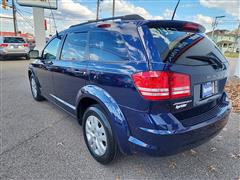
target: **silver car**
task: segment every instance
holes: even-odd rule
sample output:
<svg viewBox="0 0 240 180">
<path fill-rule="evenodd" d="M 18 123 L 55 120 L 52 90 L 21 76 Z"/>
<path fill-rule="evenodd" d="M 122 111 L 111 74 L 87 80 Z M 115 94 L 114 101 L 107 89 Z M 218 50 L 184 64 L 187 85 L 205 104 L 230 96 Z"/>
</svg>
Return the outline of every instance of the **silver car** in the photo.
<svg viewBox="0 0 240 180">
<path fill-rule="evenodd" d="M 0 59 L 4 59 L 7 57 L 24 57 L 27 59 L 29 59 L 29 52 L 30 50 L 29 45 L 23 37 L 13 36 L 12 37 L 8 36 L 0 36 Z"/>
</svg>

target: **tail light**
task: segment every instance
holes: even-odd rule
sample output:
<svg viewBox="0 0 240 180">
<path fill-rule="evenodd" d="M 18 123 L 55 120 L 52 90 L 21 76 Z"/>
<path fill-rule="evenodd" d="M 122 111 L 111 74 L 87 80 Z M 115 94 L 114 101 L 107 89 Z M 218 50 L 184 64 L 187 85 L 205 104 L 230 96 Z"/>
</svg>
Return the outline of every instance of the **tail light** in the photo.
<svg viewBox="0 0 240 180">
<path fill-rule="evenodd" d="M 29 44 L 25 43 L 22 45 L 25 47 L 29 47 Z"/>
<path fill-rule="evenodd" d="M 0 47 L 7 47 L 9 45 L 5 43 L 6 44 L 0 44 Z"/>
<path fill-rule="evenodd" d="M 157 100 L 174 99 L 178 98 L 187 97 L 191 95 L 190 92 L 190 79 L 189 75 L 180 73 L 161 71 L 150 71 L 146 72 L 142 72 L 138 73 L 132 75 L 133 80 L 137 88 L 145 99 L 150 100 Z"/>
<path fill-rule="evenodd" d="M 184 29 L 182 30 L 193 32 L 205 32 L 205 27 L 201 26 L 200 24 L 194 23 L 185 23 L 182 28 Z"/>
<path fill-rule="evenodd" d="M 99 28 L 110 28 L 111 26 L 111 24 L 100 24 L 96 26 Z"/>
</svg>

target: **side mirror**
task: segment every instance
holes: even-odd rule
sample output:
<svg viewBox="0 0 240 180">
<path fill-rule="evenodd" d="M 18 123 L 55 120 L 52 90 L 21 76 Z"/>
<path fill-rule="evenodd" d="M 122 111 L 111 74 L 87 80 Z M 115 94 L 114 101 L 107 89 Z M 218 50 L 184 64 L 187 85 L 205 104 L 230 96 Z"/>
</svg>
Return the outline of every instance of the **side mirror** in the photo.
<svg viewBox="0 0 240 180">
<path fill-rule="evenodd" d="M 39 51 L 37 50 L 33 50 L 29 52 L 29 55 L 31 59 L 40 59 L 39 55 Z"/>
</svg>

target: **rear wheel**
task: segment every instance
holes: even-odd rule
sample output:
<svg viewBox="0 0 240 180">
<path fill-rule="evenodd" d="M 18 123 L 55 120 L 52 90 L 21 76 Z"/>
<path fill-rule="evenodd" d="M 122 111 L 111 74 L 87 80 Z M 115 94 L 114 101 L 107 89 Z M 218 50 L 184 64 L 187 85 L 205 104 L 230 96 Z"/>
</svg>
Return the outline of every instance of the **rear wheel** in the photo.
<svg viewBox="0 0 240 180">
<path fill-rule="evenodd" d="M 36 81 L 36 79 L 33 74 L 32 76 L 31 74 L 30 79 L 30 85 L 33 98 L 37 101 L 42 101 L 44 99 L 43 96 L 41 96 L 39 87 Z"/>
<path fill-rule="evenodd" d="M 93 105 L 86 110 L 83 117 L 83 130 L 85 142 L 91 154 L 94 158 L 94 159 L 103 164 L 107 164 L 114 160 L 118 152 L 117 144 L 113 136 L 113 133 L 111 127 L 107 118 L 107 116 L 102 108 L 98 105 Z"/>
</svg>

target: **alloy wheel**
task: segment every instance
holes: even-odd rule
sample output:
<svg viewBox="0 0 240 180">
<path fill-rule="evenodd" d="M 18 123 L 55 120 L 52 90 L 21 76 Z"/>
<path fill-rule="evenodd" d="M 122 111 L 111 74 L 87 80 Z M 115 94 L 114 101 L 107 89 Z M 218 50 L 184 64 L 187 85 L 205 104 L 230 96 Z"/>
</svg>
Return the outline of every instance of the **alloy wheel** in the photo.
<svg viewBox="0 0 240 180">
<path fill-rule="evenodd" d="M 95 116 L 92 115 L 87 118 L 85 126 L 85 130 L 87 139 L 87 141 L 92 152 L 94 152 L 96 155 L 101 156 L 105 154 L 107 147 L 107 138 L 106 133 L 104 127 L 100 121 L 96 116 Z"/>
<path fill-rule="evenodd" d="M 37 86 L 34 78 L 31 78 L 31 87 L 34 98 L 35 97 L 37 96 Z"/>
</svg>

